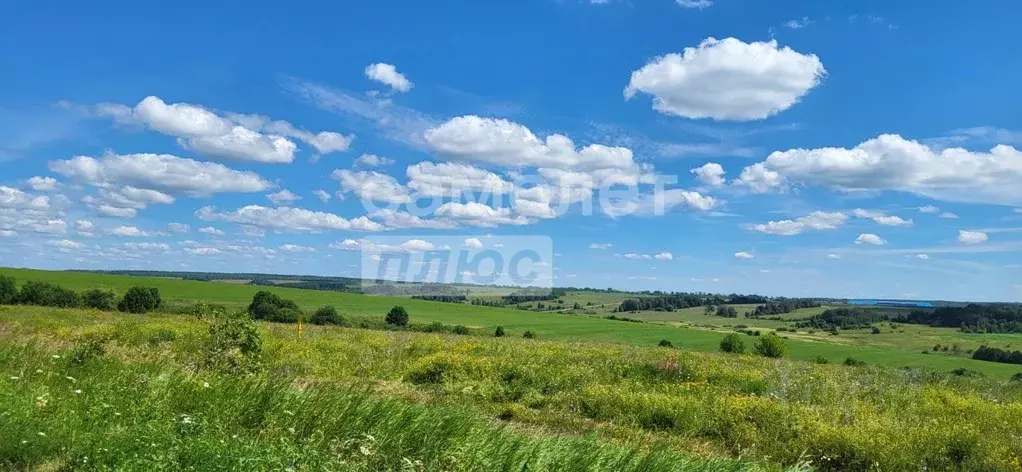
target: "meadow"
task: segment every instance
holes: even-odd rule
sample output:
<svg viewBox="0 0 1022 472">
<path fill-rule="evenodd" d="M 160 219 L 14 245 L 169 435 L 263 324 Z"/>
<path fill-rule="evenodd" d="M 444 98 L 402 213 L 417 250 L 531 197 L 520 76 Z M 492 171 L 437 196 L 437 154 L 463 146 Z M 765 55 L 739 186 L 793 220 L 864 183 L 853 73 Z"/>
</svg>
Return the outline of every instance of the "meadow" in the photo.
<svg viewBox="0 0 1022 472">
<path fill-rule="evenodd" d="M 703 315 L 700 308 L 670 312 L 643 312 L 639 314 L 687 315 L 692 321 L 685 325 L 666 323 L 633 323 L 606 319 L 601 316 L 576 315 L 426 301 L 395 297 L 369 296 L 349 293 L 183 280 L 177 279 L 22 269 L 0 268 L 0 275 L 14 276 L 20 284 L 32 280 L 44 280 L 78 291 L 92 288 L 111 289 L 121 295 L 134 285 L 152 286 L 160 290 L 167 309 L 184 311 L 197 302 L 215 303 L 240 308 L 248 305 L 257 291 L 266 290 L 295 301 L 304 309 L 313 310 L 329 304 L 348 318 L 381 317 L 394 305 L 404 306 L 416 322 L 467 326 L 480 333 L 492 333 L 497 326 L 503 327 L 510 336 L 521 336 L 527 329 L 548 340 L 609 342 L 641 346 L 655 346 L 662 340 L 668 340 L 676 347 L 694 351 L 717 352 L 722 333 L 732 331 L 732 322 L 772 330 L 786 323 L 767 320 L 742 320 Z M 945 372 L 963 368 L 1006 380 L 1022 370 L 1019 366 L 980 361 L 965 357 L 929 354 L 922 353 L 937 343 L 977 347 L 986 339 L 995 339 L 1000 343 L 1022 345 L 1022 335 L 969 335 L 946 328 L 927 328 L 904 324 L 903 330 L 928 331 L 932 335 L 914 339 L 909 331 L 872 335 L 849 332 L 849 336 L 832 336 L 819 332 L 780 333 L 787 337 L 790 358 L 809 361 L 822 357 L 836 364 L 851 356 L 866 363 L 899 367 L 924 367 Z M 621 299 L 622 294 L 596 294 L 607 300 Z M 625 313 L 619 315 L 629 317 L 637 316 Z"/>
<path fill-rule="evenodd" d="M 614 343 L 556 341 L 308 326 L 299 334 L 294 324 L 256 323 L 263 347 L 249 364 L 219 364 L 212 334 L 213 315 L 199 317 L 160 313 L 137 315 L 87 310 L 2 305 L 0 312 L 0 431 L 0 463 L 15 469 L 221 469 L 370 470 L 799 470 L 1018 470 L 1022 446 L 1022 383 L 914 369 L 852 367 Z M 217 365 L 248 366 L 226 371 Z"/>
</svg>

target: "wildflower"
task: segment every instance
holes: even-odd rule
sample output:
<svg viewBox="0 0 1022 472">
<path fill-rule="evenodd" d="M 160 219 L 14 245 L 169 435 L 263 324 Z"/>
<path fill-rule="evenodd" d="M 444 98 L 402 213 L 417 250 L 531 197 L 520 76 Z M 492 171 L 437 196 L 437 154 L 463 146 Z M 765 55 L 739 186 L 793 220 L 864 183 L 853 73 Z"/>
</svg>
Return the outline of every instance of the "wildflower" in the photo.
<svg viewBox="0 0 1022 472">
<path fill-rule="evenodd" d="M 59 355 L 55 354 L 51 356 L 53 360 L 54 359 L 60 359 L 61 357 Z"/>
<path fill-rule="evenodd" d="M 46 433 L 42 432 L 37 432 L 37 436 L 38 435 L 42 437 L 46 437 L 47 436 Z"/>
<path fill-rule="evenodd" d="M 72 382 L 76 382 L 76 379 L 73 377 L 69 376 L 65 376 L 66 379 Z"/>
<path fill-rule="evenodd" d="M 44 373 L 44 371 L 40 369 L 36 369 L 35 373 L 40 374 Z"/>
<path fill-rule="evenodd" d="M 46 394 L 36 397 L 35 401 L 37 408 L 44 408 L 47 406 L 48 402 L 48 396 L 49 395 Z"/>
<path fill-rule="evenodd" d="M 203 387 L 206 388 L 210 388 L 210 384 L 207 382 L 203 382 Z"/>
<path fill-rule="evenodd" d="M 81 394 L 83 390 L 77 389 L 73 391 L 75 392 L 73 393 L 77 394 Z"/>
<path fill-rule="evenodd" d="M 10 379 L 13 380 L 19 380 L 19 377 L 17 376 L 11 376 Z"/>
</svg>

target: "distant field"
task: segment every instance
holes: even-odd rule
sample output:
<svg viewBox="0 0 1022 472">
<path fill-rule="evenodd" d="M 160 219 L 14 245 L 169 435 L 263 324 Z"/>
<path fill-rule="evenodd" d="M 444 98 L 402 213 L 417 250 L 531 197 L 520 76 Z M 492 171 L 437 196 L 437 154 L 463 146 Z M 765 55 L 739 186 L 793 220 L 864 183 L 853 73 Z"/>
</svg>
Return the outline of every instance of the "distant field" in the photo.
<svg viewBox="0 0 1022 472">
<path fill-rule="evenodd" d="M 635 323 L 607 320 L 600 317 L 496 308 L 389 297 L 368 296 L 348 293 L 193 281 L 175 279 L 0 268 L 0 274 L 14 276 L 20 284 L 30 280 L 46 280 L 72 289 L 107 288 L 123 294 L 131 285 L 157 286 L 165 300 L 173 304 L 208 302 L 244 307 L 258 290 L 268 290 L 295 301 L 302 307 L 309 310 L 331 304 L 340 312 L 348 315 L 382 317 L 394 305 L 403 305 L 415 321 L 463 325 L 489 330 L 501 325 L 514 337 L 530 329 L 544 339 L 611 342 L 651 346 L 665 338 L 682 349 L 714 352 L 718 350 L 722 332 L 703 328 L 690 328 L 648 323 Z M 819 333 L 813 335 L 784 333 L 789 337 L 789 351 L 792 358 L 806 360 L 821 356 L 837 363 L 850 356 L 873 364 L 928 367 L 945 371 L 963 367 L 1005 379 L 1022 370 L 1022 366 L 979 361 L 961 357 L 923 354 L 919 341 L 899 341 L 899 332 L 879 337 L 876 344 L 867 334 L 832 337 Z M 927 345 L 935 337 L 952 341 L 958 339 L 973 345 L 981 340 L 944 328 L 924 340 Z M 690 315 L 692 324 L 717 324 L 722 331 L 727 329 L 721 322 L 741 320 L 706 316 L 697 310 Z M 576 291 L 579 300 L 596 301 L 606 294 Z M 1004 335 L 991 338 L 1005 343 L 1020 342 L 1022 335 Z M 905 326 L 905 339 L 911 338 L 910 330 L 915 326 Z M 607 294 L 605 301 L 616 294 Z"/>
</svg>

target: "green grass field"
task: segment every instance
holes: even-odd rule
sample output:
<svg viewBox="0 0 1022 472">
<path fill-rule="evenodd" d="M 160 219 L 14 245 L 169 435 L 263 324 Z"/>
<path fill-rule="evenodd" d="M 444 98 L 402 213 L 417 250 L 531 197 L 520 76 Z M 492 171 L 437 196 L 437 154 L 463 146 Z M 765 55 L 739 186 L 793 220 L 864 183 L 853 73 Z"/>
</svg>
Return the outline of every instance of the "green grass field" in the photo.
<svg viewBox="0 0 1022 472">
<path fill-rule="evenodd" d="M 19 470 L 278 470 L 654 470 L 743 471 L 817 468 L 824 471 L 915 470 L 1016 471 L 1022 448 L 1015 435 L 1022 427 L 1022 384 L 990 379 L 875 367 L 850 367 L 610 343 L 463 336 L 308 326 L 300 338 L 293 324 L 256 323 L 263 349 L 246 363 L 236 364 L 237 351 L 216 351 L 209 318 L 159 313 L 144 315 L 43 307 L 1 306 L 0 323 L 0 468 Z M 223 366 L 246 365 L 242 371 L 222 370 Z"/>
<path fill-rule="evenodd" d="M 394 305 L 405 306 L 415 321 L 465 325 L 487 331 L 501 325 L 514 337 L 527 330 L 535 331 L 542 339 L 613 342 L 653 347 L 663 338 L 684 349 L 712 352 L 717 351 L 722 334 L 721 330 L 681 327 L 650 323 L 636 323 L 608 320 L 596 317 L 424 301 L 405 298 L 379 297 L 345 293 L 272 287 L 268 290 L 295 301 L 303 308 L 310 310 L 330 304 L 347 315 L 382 317 Z M 899 367 L 912 366 L 947 371 L 962 367 L 996 377 L 1007 378 L 1022 370 L 1019 366 L 979 361 L 961 357 L 922 354 L 922 346 L 906 337 L 904 342 L 889 341 L 881 344 L 872 344 L 869 338 L 832 337 L 819 333 L 813 335 L 803 334 L 788 334 L 790 356 L 795 359 L 808 360 L 821 356 L 833 362 L 841 362 L 847 357 L 853 357 L 869 363 Z M 46 280 L 72 289 L 105 288 L 123 294 L 130 286 L 141 285 L 157 287 L 166 301 L 179 305 L 203 301 L 240 307 L 247 305 L 255 293 L 265 287 L 159 278 L 1 268 L 0 274 L 14 277 L 21 283 L 30 280 Z M 730 319 L 706 316 L 696 309 L 691 316 L 708 324 Z M 959 337 L 966 339 L 971 337 L 945 329 L 948 342 Z M 1006 336 L 1022 340 L 1019 335 L 1002 335 L 1000 342 Z"/>
</svg>

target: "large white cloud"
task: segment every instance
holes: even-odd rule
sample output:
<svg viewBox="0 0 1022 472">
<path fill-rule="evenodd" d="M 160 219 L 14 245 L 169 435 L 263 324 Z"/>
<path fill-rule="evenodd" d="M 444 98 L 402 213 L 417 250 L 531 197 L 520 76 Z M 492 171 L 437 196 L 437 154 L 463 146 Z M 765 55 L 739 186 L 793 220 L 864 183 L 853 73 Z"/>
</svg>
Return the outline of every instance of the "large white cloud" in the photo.
<svg viewBox="0 0 1022 472">
<path fill-rule="evenodd" d="M 853 148 L 839 148 L 795 149 L 773 152 L 765 161 L 746 168 L 742 173 L 764 171 L 774 173 L 779 179 L 772 188 L 779 188 L 789 185 L 824 186 L 840 190 L 887 190 L 902 191 L 942 200 L 1009 205 L 1022 205 L 1022 152 L 1010 146 L 999 145 L 987 152 L 975 152 L 960 148 L 936 149 L 898 135 L 886 134 L 864 142 Z"/>
<path fill-rule="evenodd" d="M 974 231 L 960 230 L 958 236 L 958 241 L 964 244 L 978 244 L 986 242 L 989 239 L 987 234 L 983 232 L 978 231 Z"/>
<path fill-rule="evenodd" d="M 397 71 L 396 66 L 386 63 L 375 63 L 366 67 L 365 74 L 368 78 L 375 81 L 389 86 L 392 90 L 400 92 L 408 92 L 413 88 L 414 84 L 405 76 Z"/>
<path fill-rule="evenodd" d="M 593 144 L 577 149 L 572 140 L 564 135 L 554 134 L 541 140 L 525 126 L 503 119 L 484 118 L 473 115 L 455 117 L 437 127 L 427 130 L 424 135 L 426 142 L 439 152 L 452 158 L 482 162 L 506 168 L 531 167 L 547 167 L 560 169 L 587 170 L 608 168 L 621 169 L 632 169 L 636 167 L 631 149 L 621 147 L 615 147 Z"/>
<path fill-rule="evenodd" d="M 331 175 L 332 178 L 340 182 L 343 193 L 353 193 L 363 200 L 392 203 L 408 203 L 412 201 L 407 188 L 397 182 L 395 178 L 389 175 L 373 171 L 355 171 L 344 169 L 335 169 Z"/>
<path fill-rule="evenodd" d="M 855 244 L 883 245 L 887 242 L 879 236 L 875 234 L 869 233 L 862 233 L 854 240 Z"/>
<path fill-rule="evenodd" d="M 100 158 L 77 156 L 71 159 L 50 162 L 49 167 L 52 171 L 78 181 L 100 187 L 127 186 L 173 193 L 181 193 L 196 197 L 207 196 L 218 193 L 234 193 L 259 192 L 271 188 L 272 184 L 253 172 L 235 170 L 218 163 L 204 162 L 163 154 L 130 154 L 126 155 L 107 155 Z"/>
<path fill-rule="evenodd" d="M 719 187 L 725 185 L 726 179 L 724 178 L 725 172 L 722 166 L 717 163 L 710 162 L 700 167 L 691 169 L 690 172 L 695 175 L 698 181 L 706 185 L 713 187 Z"/>
<path fill-rule="evenodd" d="M 95 107 L 96 114 L 111 118 L 120 123 L 143 125 L 155 131 L 178 138 L 179 145 L 211 157 L 231 160 L 270 163 L 292 163 L 298 146 L 289 138 L 301 139 L 322 154 L 348 150 L 354 137 L 331 132 L 314 133 L 299 129 L 285 121 L 275 121 L 260 115 L 249 115 L 228 112 L 220 115 L 202 106 L 186 103 L 167 103 L 158 97 L 148 96 L 133 107 L 116 104 L 100 104 Z"/>
<path fill-rule="evenodd" d="M 484 227 L 494 227 L 500 225 L 523 225 L 530 224 L 531 220 L 521 215 L 515 215 L 510 208 L 494 208 L 484 204 L 476 202 L 459 203 L 455 202 L 447 202 L 437 208 L 436 213 L 438 217 L 454 221 L 464 225 Z"/>
<path fill-rule="evenodd" d="M 477 191 L 495 195 L 500 195 L 512 192 L 514 185 L 489 171 L 468 165 L 453 163 L 443 163 L 421 162 L 410 166 L 406 169 L 408 180 L 407 186 L 421 196 L 446 196 L 457 197 L 467 191 Z"/>
<path fill-rule="evenodd" d="M 34 191 L 43 192 L 50 192 L 55 190 L 60 186 L 56 179 L 49 177 L 34 176 L 26 180 L 25 184 Z"/>
<path fill-rule="evenodd" d="M 776 41 L 747 43 L 734 38 L 723 39 L 707 38 L 696 47 L 685 48 L 683 54 L 672 53 L 654 59 L 640 69 L 633 72 L 624 94 L 628 100 L 638 93 L 653 95 L 653 106 L 658 112 L 690 118 L 710 118 L 718 120 L 738 120 L 742 121 L 763 119 L 791 107 L 819 83 L 826 72 L 820 59 L 815 54 L 802 54 L 788 47 L 779 48 Z"/>
<path fill-rule="evenodd" d="M 45 196 L 34 196 L 18 189 L 4 186 L 0 186 L 0 208 L 22 209 L 41 210 L 46 210 L 50 208 L 49 198 Z"/>
<path fill-rule="evenodd" d="M 384 229 L 381 224 L 374 222 L 363 216 L 352 219 L 347 219 L 331 213 L 311 211 L 306 209 L 287 207 L 269 208 L 256 205 L 250 205 L 238 209 L 234 211 L 222 212 L 211 206 L 201 208 L 194 214 L 200 219 L 206 221 L 224 221 L 247 226 L 284 232 L 319 232 L 333 230 L 376 231 Z"/>
<path fill-rule="evenodd" d="M 827 212 L 817 211 L 805 216 L 790 220 L 771 221 L 761 224 L 746 225 L 746 229 L 763 233 L 786 236 L 791 236 L 800 234 L 806 231 L 832 230 L 842 226 L 847 222 L 848 218 L 846 214 L 839 212 Z"/>
<path fill-rule="evenodd" d="M 863 209 L 855 209 L 852 213 L 855 217 L 870 219 L 879 224 L 886 226 L 909 226 L 913 225 L 913 220 L 909 219 L 907 220 L 894 215 L 889 215 L 883 212 Z"/>
</svg>

